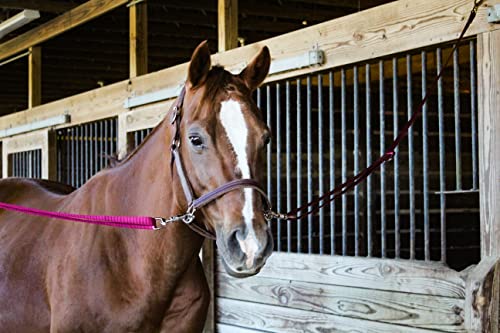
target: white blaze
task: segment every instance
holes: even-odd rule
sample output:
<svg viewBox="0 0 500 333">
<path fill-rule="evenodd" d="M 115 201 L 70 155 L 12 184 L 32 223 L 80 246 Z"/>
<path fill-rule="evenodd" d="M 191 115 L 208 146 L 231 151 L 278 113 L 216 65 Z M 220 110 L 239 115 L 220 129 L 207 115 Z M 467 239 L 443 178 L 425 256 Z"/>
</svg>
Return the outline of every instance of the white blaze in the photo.
<svg viewBox="0 0 500 333">
<path fill-rule="evenodd" d="M 240 105 L 237 101 L 230 99 L 221 103 L 220 118 L 229 140 L 236 155 L 237 162 L 237 166 L 241 173 L 243 178 L 250 178 L 250 171 L 246 149 L 247 148 L 248 130 Z M 244 218 L 247 229 L 247 234 L 245 239 L 238 239 L 241 248 L 247 257 L 247 268 L 252 266 L 255 254 L 258 250 L 258 246 L 256 237 L 252 222 L 254 216 L 253 205 L 253 193 L 251 189 L 245 187 L 244 194 L 245 200 L 242 213 Z"/>
</svg>

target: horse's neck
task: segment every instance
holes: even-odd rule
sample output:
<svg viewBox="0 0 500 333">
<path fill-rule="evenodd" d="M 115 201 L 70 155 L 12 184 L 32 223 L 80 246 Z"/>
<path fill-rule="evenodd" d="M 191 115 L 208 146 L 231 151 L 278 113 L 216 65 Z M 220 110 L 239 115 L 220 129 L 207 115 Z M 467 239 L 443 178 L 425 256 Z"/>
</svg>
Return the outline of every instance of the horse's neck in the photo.
<svg viewBox="0 0 500 333">
<path fill-rule="evenodd" d="M 176 176 L 175 171 L 171 173 L 170 158 L 171 129 L 168 122 L 163 122 L 134 154 L 121 164 L 114 168 L 107 170 L 90 181 L 82 190 L 92 193 L 102 193 L 104 199 L 96 203 L 99 214 L 103 213 L 117 215 L 139 215 L 169 217 L 180 213 L 180 209 L 186 204 L 179 183 L 173 180 Z M 118 240 L 124 245 L 123 251 L 128 252 L 127 257 L 131 267 L 136 270 L 139 277 L 152 269 L 157 274 L 163 271 L 173 279 L 191 264 L 199 251 L 203 240 L 186 226 L 178 222 L 158 231 L 135 231 L 116 229 L 105 231 L 111 242 Z M 153 277 L 143 276 L 147 279 Z"/>
</svg>

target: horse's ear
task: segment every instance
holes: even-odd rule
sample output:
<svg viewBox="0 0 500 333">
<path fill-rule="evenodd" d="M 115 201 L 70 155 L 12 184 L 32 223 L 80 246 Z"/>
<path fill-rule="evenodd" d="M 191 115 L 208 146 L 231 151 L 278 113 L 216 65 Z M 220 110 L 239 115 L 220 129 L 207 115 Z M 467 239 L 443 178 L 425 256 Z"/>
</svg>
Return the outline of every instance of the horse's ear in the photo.
<svg viewBox="0 0 500 333">
<path fill-rule="evenodd" d="M 243 80 L 249 89 L 253 91 L 262 83 L 268 74 L 271 60 L 269 49 L 265 45 L 260 52 L 250 63 L 239 75 Z"/>
<path fill-rule="evenodd" d="M 204 42 L 200 43 L 193 53 L 189 67 L 188 74 L 188 83 L 190 83 L 191 87 L 195 87 L 203 83 L 206 79 L 211 66 L 210 53 L 207 41 L 202 41 Z"/>
</svg>

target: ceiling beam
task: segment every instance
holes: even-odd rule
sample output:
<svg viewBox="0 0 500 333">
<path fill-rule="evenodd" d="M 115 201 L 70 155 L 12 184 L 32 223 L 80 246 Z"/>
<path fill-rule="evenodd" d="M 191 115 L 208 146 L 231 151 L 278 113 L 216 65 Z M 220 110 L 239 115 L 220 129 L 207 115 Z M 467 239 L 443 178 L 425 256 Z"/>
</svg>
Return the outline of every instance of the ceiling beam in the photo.
<svg viewBox="0 0 500 333">
<path fill-rule="evenodd" d="M 50 0 L 18 0 L 14 1 L 10 0 L 0 0 L 0 8 L 17 9 L 25 9 L 38 10 L 42 12 L 55 13 L 60 13 L 65 12 L 75 7 L 76 5 L 75 3 L 66 1 L 65 2 Z"/>
<path fill-rule="evenodd" d="M 57 17 L 52 20 L 33 29 L 19 36 L 0 44 L 0 60 L 1 60 L 27 49 L 32 46 L 37 45 L 62 33 L 89 21 L 118 7 L 128 2 L 128 0 L 91 0 Z"/>
</svg>

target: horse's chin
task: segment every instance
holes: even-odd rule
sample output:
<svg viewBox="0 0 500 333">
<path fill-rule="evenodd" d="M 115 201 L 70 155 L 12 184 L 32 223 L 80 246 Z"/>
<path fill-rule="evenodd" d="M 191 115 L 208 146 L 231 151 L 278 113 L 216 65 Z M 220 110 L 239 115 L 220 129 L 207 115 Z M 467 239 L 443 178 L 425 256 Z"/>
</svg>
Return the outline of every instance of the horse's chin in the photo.
<svg viewBox="0 0 500 333">
<path fill-rule="evenodd" d="M 255 275 L 259 273 L 262 267 L 258 267 L 251 270 L 239 271 L 233 269 L 227 264 L 225 259 L 223 257 L 222 262 L 224 267 L 227 273 L 231 276 L 237 278 L 242 278 L 249 277 Z"/>
</svg>

